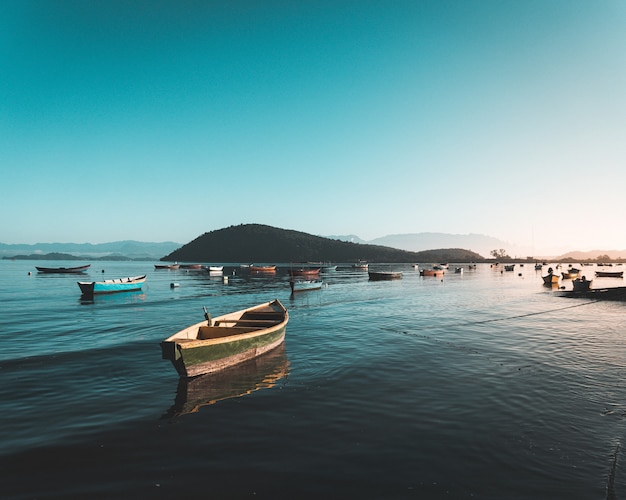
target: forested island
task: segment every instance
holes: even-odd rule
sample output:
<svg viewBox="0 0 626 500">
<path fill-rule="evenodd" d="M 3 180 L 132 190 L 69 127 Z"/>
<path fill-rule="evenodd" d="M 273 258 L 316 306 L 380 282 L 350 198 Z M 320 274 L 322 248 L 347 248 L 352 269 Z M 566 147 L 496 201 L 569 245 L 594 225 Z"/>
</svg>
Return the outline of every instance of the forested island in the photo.
<svg viewBox="0 0 626 500">
<path fill-rule="evenodd" d="M 483 257 L 472 251 L 461 249 L 440 249 L 416 252 L 401 250 L 383 246 L 353 243 L 317 236 L 294 230 L 287 230 L 259 224 L 242 224 L 205 233 L 160 260 L 164 261 L 200 262 L 353 262 L 360 260 L 391 263 L 432 262 L 475 262 L 484 261 Z"/>
</svg>

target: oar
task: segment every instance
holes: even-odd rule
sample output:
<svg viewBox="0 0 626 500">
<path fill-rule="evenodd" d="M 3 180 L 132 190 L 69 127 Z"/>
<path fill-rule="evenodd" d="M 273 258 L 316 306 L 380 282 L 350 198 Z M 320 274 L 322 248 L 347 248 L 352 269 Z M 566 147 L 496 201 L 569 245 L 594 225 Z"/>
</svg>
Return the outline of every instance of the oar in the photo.
<svg viewBox="0 0 626 500">
<path fill-rule="evenodd" d="M 207 320 L 208 326 L 211 326 L 211 317 L 207 310 L 205 306 L 203 306 L 204 314 L 205 319 Z"/>
</svg>

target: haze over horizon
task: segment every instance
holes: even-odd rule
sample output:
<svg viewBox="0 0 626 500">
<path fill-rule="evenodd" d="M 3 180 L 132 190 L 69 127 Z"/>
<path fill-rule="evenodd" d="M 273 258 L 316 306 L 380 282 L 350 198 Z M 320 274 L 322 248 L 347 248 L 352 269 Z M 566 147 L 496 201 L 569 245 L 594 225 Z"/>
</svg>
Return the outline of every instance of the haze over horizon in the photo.
<svg viewBox="0 0 626 500">
<path fill-rule="evenodd" d="M 430 232 L 487 235 L 545 256 L 573 251 L 626 249 L 626 231 L 620 231 L 626 202 L 620 192 L 626 176 L 626 2 L 567 0 L 500 2 L 496 0 L 367 2 L 172 2 L 89 2 L 3 1 L 0 19 L 0 103 L 0 162 L 4 170 L 0 190 L 0 239 L 1 243 L 148 241 L 188 242 L 206 232 L 238 224 L 257 223 L 319 235 L 356 235 L 367 241 L 388 235 Z"/>
</svg>

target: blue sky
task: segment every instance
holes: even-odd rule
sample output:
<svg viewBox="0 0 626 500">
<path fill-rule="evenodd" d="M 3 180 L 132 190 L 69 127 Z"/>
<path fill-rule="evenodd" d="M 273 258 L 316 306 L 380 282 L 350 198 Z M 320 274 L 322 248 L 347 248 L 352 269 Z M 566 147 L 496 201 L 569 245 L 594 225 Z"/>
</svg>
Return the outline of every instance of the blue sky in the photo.
<svg viewBox="0 0 626 500">
<path fill-rule="evenodd" d="M 390 234 L 429 232 L 489 235 L 517 245 L 531 245 L 537 253 L 553 250 L 626 249 L 624 181 L 626 174 L 626 4 L 623 0 L 337 1 L 58 1 L 0 0 L 0 243 L 144 241 L 189 241 L 207 231 L 244 223 L 259 223 L 321 235 L 355 234 L 366 240 Z"/>
</svg>

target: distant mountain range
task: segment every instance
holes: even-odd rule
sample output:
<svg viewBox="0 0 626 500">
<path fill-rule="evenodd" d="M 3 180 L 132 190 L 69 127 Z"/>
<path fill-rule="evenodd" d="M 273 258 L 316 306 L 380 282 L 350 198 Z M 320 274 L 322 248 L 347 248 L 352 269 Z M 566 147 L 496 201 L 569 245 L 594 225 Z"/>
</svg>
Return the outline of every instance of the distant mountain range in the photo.
<svg viewBox="0 0 626 500">
<path fill-rule="evenodd" d="M 487 259 L 492 258 L 491 251 L 504 249 L 509 256 L 521 259 L 532 257 L 539 259 L 547 259 L 555 261 L 566 260 L 595 260 L 602 256 L 604 261 L 606 257 L 612 260 L 626 260 L 626 250 L 594 250 L 585 252 L 579 251 L 572 251 L 559 255 L 531 255 L 533 251 L 526 247 L 520 247 L 490 236 L 478 234 L 452 234 L 425 232 L 417 233 L 389 235 L 371 240 L 363 240 L 355 235 L 329 236 L 327 237 L 356 243 L 382 245 L 415 252 L 439 248 L 461 248 L 475 252 Z"/>
<path fill-rule="evenodd" d="M 7 257 L 56 254 L 67 254 L 92 258 L 115 257 L 123 256 L 135 260 L 143 259 L 150 260 L 158 260 L 182 245 L 174 242 L 163 242 L 155 243 L 126 240 L 114 242 L 97 244 L 83 243 L 50 243 L 22 244 L 6 244 L 0 243 L 0 257 L 7 258 Z"/>
<path fill-rule="evenodd" d="M 477 234 L 453 234 L 425 232 L 389 235 L 371 240 L 363 240 L 356 235 L 322 236 L 317 237 L 363 245 L 381 246 L 411 252 L 421 252 L 439 249 L 462 249 L 475 253 L 484 258 L 491 258 L 491 251 L 503 249 L 512 257 L 523 258 L 530 256 L 526 250 L 493 237 Z M 23 256 L 57 254 L 67 254 L 89 258 L 125 257 L 135 260 L 157 260 L 169 255 L 184 245 L 172 241 L 161 242 L 142 242 L 131 240 L 125 240 L 101 244 L 79 243 L 0 244 L 0 258 Z M 601 257 L 616 260 L 626 260 L 626 250 L 594 250 L 586 252 L 574 251 L 554 256 L 538 255 L 536 259 L 565 260 L 593 260 Z M 242 259 L 245 261 L 262 259 Z M 259 226 L 267 228 L 271 226 Z"/>
<path fill-rule="evenodd" d="M 404 250 L 416 252 L 441 248 L 461 248 L 475 252 L 485 258 L 491 258 L 491 250 L 496 250 L 505 249 L 509 255 L 515 255 L 511 245 L 496 238 L 478 234 L 470 234 L 464 235 L 427 232 L 422 233 L 402 234 L 389 235 L 371 240 L 363 240 L 355 235 L 333 236 L 326 236 L 329 238 L 338 239 L 342 241 L 349 241 L 354 243 L 380 245 Z"/>
</svg>

